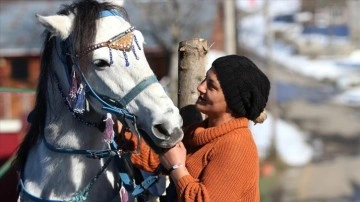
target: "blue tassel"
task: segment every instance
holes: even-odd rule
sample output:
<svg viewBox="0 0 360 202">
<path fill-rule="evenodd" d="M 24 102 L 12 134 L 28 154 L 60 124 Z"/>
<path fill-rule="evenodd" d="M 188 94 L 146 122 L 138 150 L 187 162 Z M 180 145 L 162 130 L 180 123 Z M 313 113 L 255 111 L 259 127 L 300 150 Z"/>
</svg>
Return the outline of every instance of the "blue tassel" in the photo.
<svg viewBox="0 0 360 202">
<path fill-rule="evenodd" d="M 69 91 L 68 97 L 68 101 L 71 106 L 74 105 L 74 104 L 76 100 L 78 88 L 78 84 L 76 75 L 75 71 L 73 71 L 72 76 L 72 80 L 71 85 Z"/>
<path fill-rule="evenodd" d="M 112 51 L 110 47 L 109 46 L 109 51 L 110 61 L 110 65 L 114 64 L 113 63 L 113 60 Z"/>
<path fill-rule="evenodd" d="M 134 35 L 134 39 L 137 46 L 139 50 L 141 50 L 140 46 L 136 37 L 136 35 Z"/>
<path fill-rule="evenodd" d="M 135 51 L 135 47 L 133 45 L 132 47 L 132 51 L 136 59 L 139 60 L 139 58 L 136 53 Z"/>
<path fill-rule="evenodd" d="M 83 86 L 83 84 L 80 84 L 79 88 L 77 92 L 77 98 L 73 111 L 76 113 L 82 114 L 85 110 L 85 90 Z"/>
<path fill-rule="evenodd" d="M 127 55 L 125 51 L 123 51 L 123 53 L 125 61 L 126 67 L 129 67 L 129 63 Z"/>
</svg>

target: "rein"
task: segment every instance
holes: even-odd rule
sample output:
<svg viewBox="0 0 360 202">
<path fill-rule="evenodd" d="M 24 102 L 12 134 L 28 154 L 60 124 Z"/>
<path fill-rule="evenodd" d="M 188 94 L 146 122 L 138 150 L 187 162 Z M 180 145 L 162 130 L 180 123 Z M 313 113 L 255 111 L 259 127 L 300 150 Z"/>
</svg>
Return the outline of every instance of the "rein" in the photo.
<svg viewBox="0 0 360 202">
<path fill-rule="evenodd" d="M 85 201 L 87 198 L 89 192 L 94 184 L 110 163 L 112 159 L 110 158 L 109 158 L 97 173 L 82 191 L 77 192 L 73 194 L 69 201 L 67 199 L 66 202 L 78 202 Z M 21 173 L 20 179 L 18 187 L 19 196 L 22 198 L 29 199 L 32 201 L 41 202 L 64 202 L 65 200 L 49 200 L 40 198 L 33 195 L 27 190 L 22 179 L 23 178 L 22 174 L 24 173 L 22 171 Z M 116 196 L 119 194 L 120 189 L 117 189 L 114 194 L 113 199 L 110 201 L 114 201 Z"/>
<path fill-rule="evenodd" d="M 84 189 L 73 194 L 73 195 L 69 201 L 74 202 L 78 202 L 86 200 L 89 193 L 93 185 L 110 163 L 114 159 L 119 172 L 120 179 L 119 184 L 124 186 L 127 191 L 134 197 L 138 197 L 139 196 L 159 179 L 158 175 L 150 176 L 138 185 L 135 184 L 135 180 L 131 174 L 131 167 L 130 156 L 132 152 L 125 152 L 119 149 L 113 138 L 108 143 L 109 149 L 101 150 L 83 150 L 55 147 L 47 141 L 44 135 L 41 136 L 47 149 L 54 152 L 75 155 L 83 155 L 89 158 L 97 159 L 108 158 L 101 168 Z M 144 79 L 134 87 L 120 100 L 109 99 L 95 92 L 86 78 L 75 59 L 79 57 L 77 53 L 74 58 L 71 53 L 67 53 L 71 58 L 73 66 L 80 72 L 81 78 L 85 83 L 85 88 L 90 94 L 93 97 L 102 104 L 102 108 L 103 110 L 115 115 L 119 121 L 123 124 L 123 129 L 120 135 L 127 129 L 135 133 L 138 137 L 138 141 L 140 141 L 140 134 L 137 125 L 136 116 L 128 111 L 126 108 L 127 104 L 133 100 L 137 95 L 150 85 L 158 81 L 154 75 Z M 82 55 L 100 48 L 107 47 L 110 49 L 110 57 L 112 62 L 111 48 L 112 49 L 123 51 L 124 54 L 132 48 L 136 58 L 138 58 L 134 50 L 133 41 L 134 37 L 135 41 L 138 46 L 136 38 L 133 34 L 134 27 L 130 27 L 130 28 L 107 41 L 90 46 L 84 51 L 80 52 Z M 42 199 L 33 195 L 25 188 L 23 180 L 23 173 L 21 170 L 21 173 L 18 190 L 20 196 L 34 201 L 43 202 L 61 202 L 57 200 L 48 200 Z M 71 107 L 62 90 L 56 74 L 55 75 L 59 90 L 68 108 L 75 118 L 83 123 L 99 128 L 99 124 L 86 121 L 81 119 Z M 116 16 L 120 16 L 122 15 L 115 11 L 102 11 L 99 17 Z M 63 59 L 65 55 L 60 55 L 60 59 L 66 69 L 71 69 Z M 117 188 L 115 191 L 114 199 L 119 193 L 120 189 L 121 185 L 118 190 Z M 139 143 L 135 153 L 139 153 Z M 125 58 L 127 67 L 128 65 L 127 56 Z M 69 38 L 64 42 L 69 44 Z"/>
</svg>

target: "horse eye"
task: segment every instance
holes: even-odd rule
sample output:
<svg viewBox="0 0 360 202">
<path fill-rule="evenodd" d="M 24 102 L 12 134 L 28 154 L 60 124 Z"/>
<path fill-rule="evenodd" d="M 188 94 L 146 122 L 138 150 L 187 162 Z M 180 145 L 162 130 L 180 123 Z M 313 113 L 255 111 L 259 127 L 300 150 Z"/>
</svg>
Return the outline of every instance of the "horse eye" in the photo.
<svg viewBox="0 0 360 202">
<path fill-rule="evenodd" d="M 94 60 L 93 63 L 94 65 L 101 68 L 102 67 L 109 67 L 110 65 L 107 61 L 100 59 L 96 59 L 98 60 Z"/>
</svg>

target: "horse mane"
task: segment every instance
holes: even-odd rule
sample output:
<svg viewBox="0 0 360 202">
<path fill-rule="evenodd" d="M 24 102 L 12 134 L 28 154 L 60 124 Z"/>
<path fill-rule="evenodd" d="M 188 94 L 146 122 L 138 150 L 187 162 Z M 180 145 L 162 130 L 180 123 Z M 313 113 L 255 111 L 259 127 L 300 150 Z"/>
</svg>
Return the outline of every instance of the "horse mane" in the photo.
<svg viewBox="0 0 360 202">
<path fill-rule="evenodd" d="M 39 79 L 36 92 L 36 102 L 33 110 L 29 115 L 28 120 L 31 124 L 29 129 L 22 142 L 19 146 L 13 163 L 19 171 L 25 165 L 28 154 L 33 145 L 37 143 L 43 132 L 45 125 L 46 114 L 48 110 L 46 107 L 48 103 L 48 84 L 49 80 L 52 76 L 51 72 L 52 58 L 53 51 L 56 38 L 48 31 L 44 32 L 45 37 L 41 53 L 41 63 Z M 127 13 L 125 9 L 105 2 L 101 3 L 94 0 L 80 0 L 68 5 L 64 4 L 57 14 L 66 15 L 73 13 L 75 14 L 74 25 L 74 29 L 72 33 L 72 53 L 76 53 L 84 49 L 94 42 L 96 34 L 96 20 L 98 19 L 100 11 L 107 10 L 116 10 L 123 14 L 124 18 L 129 21 Z M 79 58 L 79 64 L 82 69 L 85 69 L 92 55 L 90 53 Z"/>
</svg>

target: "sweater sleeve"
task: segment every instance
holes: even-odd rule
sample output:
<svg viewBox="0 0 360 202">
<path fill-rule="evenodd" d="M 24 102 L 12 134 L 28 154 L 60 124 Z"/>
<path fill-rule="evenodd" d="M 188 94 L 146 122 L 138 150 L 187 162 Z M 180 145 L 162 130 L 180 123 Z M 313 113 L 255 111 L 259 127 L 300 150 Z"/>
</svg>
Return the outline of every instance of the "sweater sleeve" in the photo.
<svg viewBox="0 0 360 202">
<path fill-rule="evenodd" d="M 231 135 L 215 143 L 213 147 L 210 151 L 207 157 L 207 163 L 202 170 L 199 179 L 197 179 L 189 175 L 183 177 L 177 181 L 177 191 L 180 201 L 195 201 L 199 202 L 204 201 L 231 201 L 254 202 L 260 202 L 258 181 L 259 169 L 258 159 L 256 146 L 250 133 L 246 133 L 244 134 L 237 134 Z M 186 165 L 190 167 L 192 165 Z"/>
<path fill-rule="evenodd" d="M 138 167 L 139 168 L 148 172 L 154 172 L 158 167 L 160 163 L 160 161 L 158 155 L 144 142 L 146 141 L 141 141 L 140 144 L 140 150 L 139 154 L 132 154 L 131 160 L 134 166 Z"/>
<path fill-rule="evenodd" d="M 146 142 L 142 139 L 139 142 L 137 136 L 128 131 L 126 131 L 124 137 L 125 135 L 125 140 L 127 145 L 131 145 L 131 149 L 134 150 L 137 148 L 137 144 L 140 143 L 139 149 L 139 153 L 137 154 L 132 154 L 131 157 L 131 161 L 134 166 L 140 169 L 144 170 L 148 172 L 154 172 L 157 168 L 159 166 L 160 162 L 158 155 L 148 146 Z"/>
</svg>

